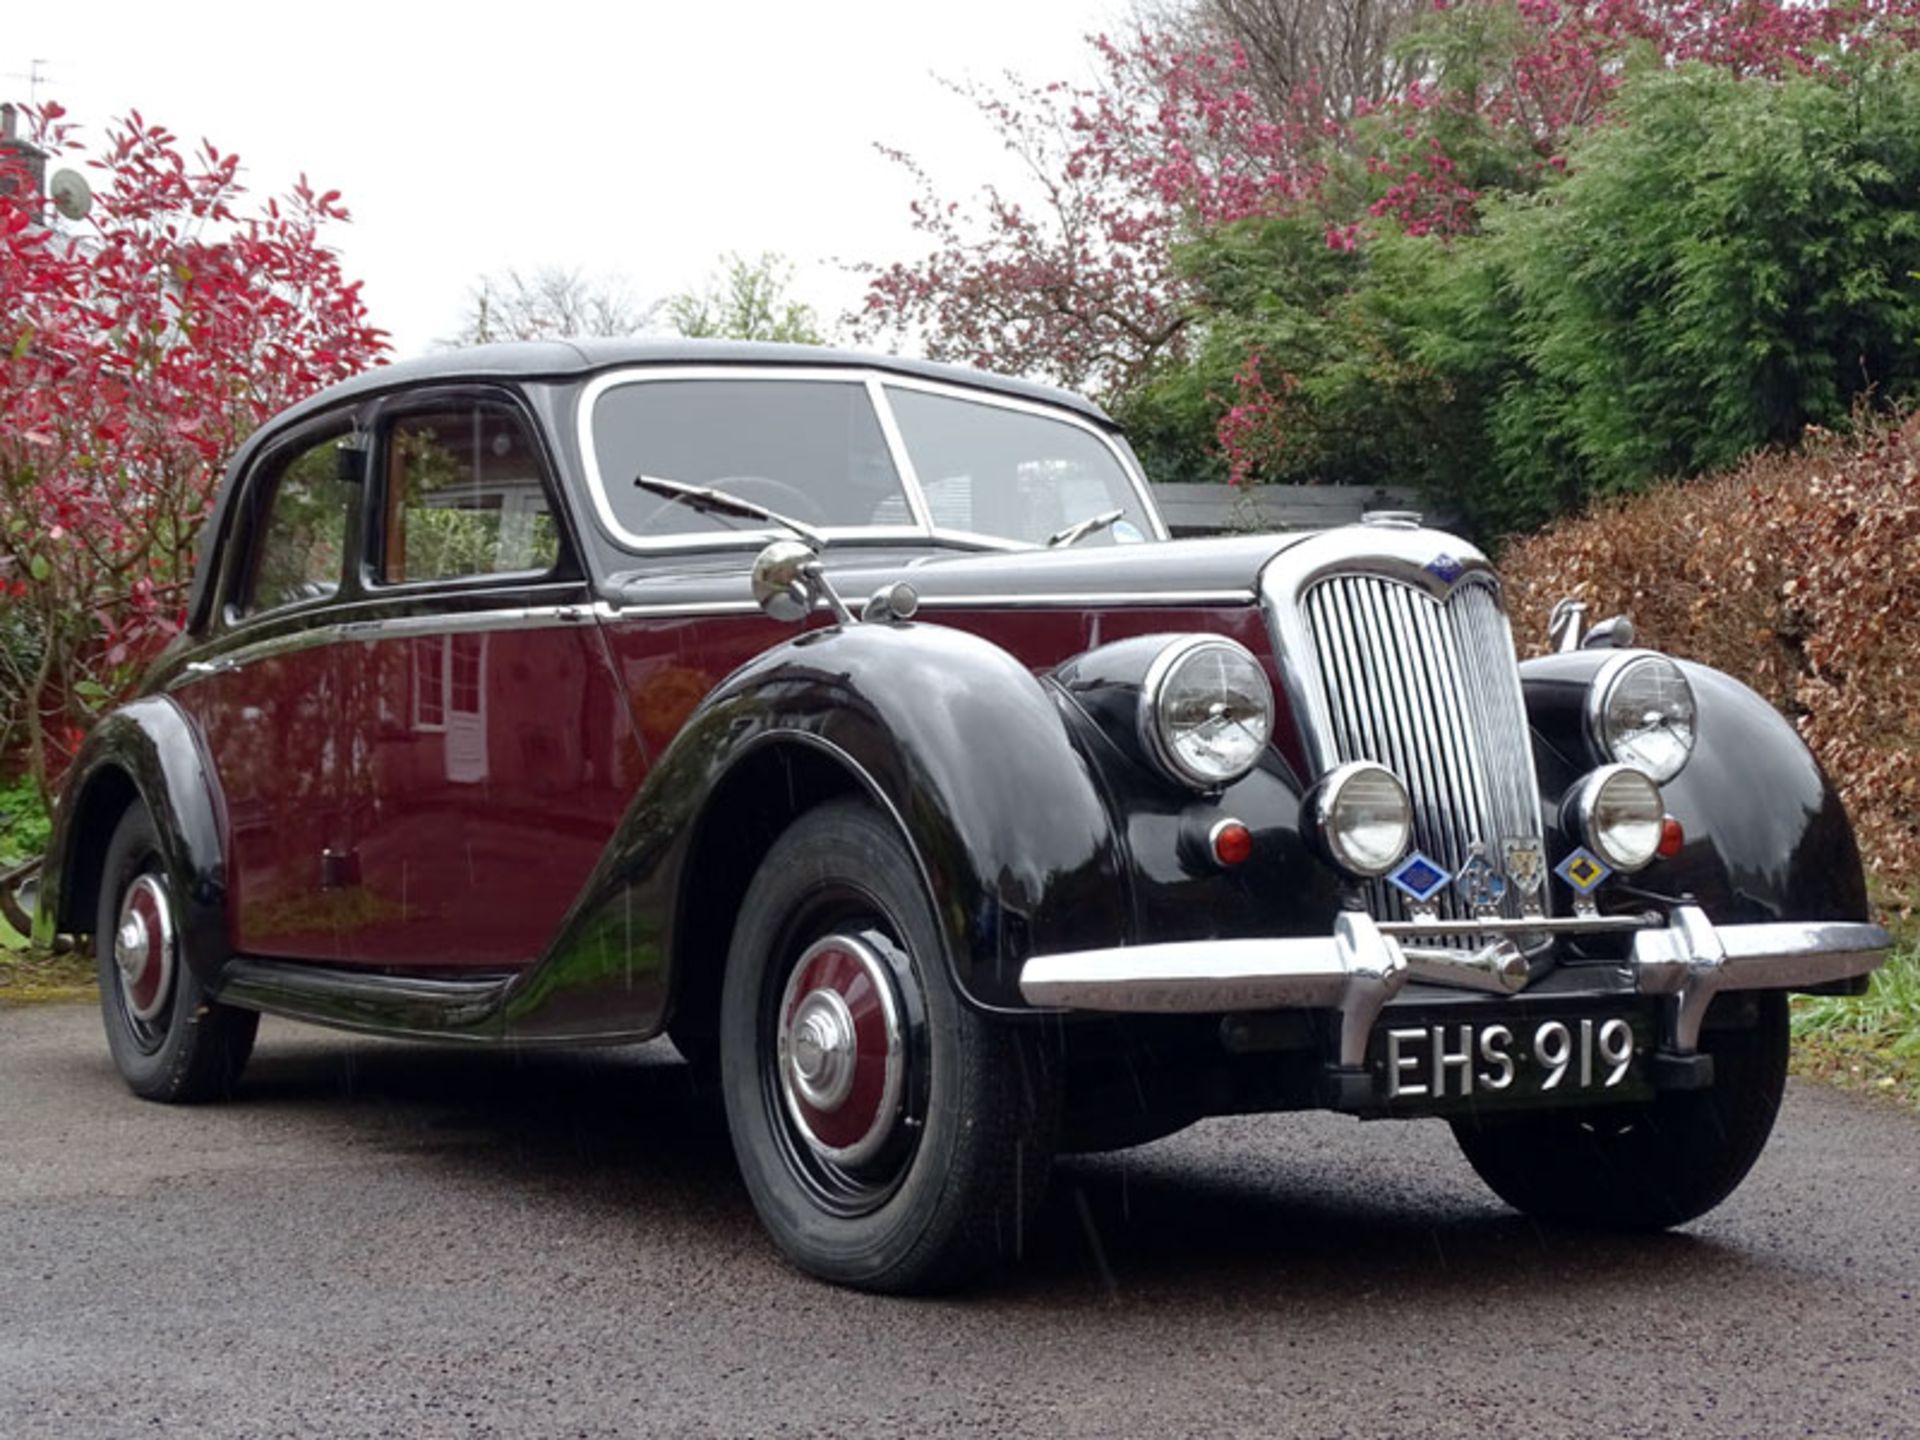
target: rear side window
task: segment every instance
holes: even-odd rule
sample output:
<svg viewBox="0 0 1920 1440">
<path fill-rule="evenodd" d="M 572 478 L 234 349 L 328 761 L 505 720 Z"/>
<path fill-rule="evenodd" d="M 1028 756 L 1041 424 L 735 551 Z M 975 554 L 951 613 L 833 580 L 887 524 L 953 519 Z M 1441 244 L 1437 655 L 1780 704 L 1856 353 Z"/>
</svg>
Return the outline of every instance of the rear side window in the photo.
<svg viewBox="0 0 1920 1440">
<path fill-rule="evenodd" d="M 558 533 L 545 490 L 540 454 L 519 414 L 499 404 L 467 403 L 400 416 L 388 428 L 385 455 L 386 484 L 379 577 L 390 584 L 552 570 L 560 557 Z"/>
<path fill-rule="evenodd" d="M 358 497 L 358 487 L 341 479 L 340 453 L 343 437 L 335 436 L 293 453 L 280 464 L 278 474 L 269 480 L 266 519 L 255 532 L 258 538 L 242 610 L 256 613 L 333 595 L 341 583 L 349 517 Z"/>
</svg>

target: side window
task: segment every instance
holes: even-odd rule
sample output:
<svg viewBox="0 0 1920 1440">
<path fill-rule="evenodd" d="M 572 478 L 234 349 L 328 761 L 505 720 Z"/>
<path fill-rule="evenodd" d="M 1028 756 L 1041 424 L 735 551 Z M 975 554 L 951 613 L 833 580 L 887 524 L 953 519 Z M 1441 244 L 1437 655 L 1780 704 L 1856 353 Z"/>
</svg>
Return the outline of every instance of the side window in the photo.
<svg viewBox="0 0 1920 1440">
<path fill-rule="evenodd" d="M 358 487 L 339 478 L 339 437 L 335 436 L 293 454 L 270 482 L 265 521 L 255 532 L 257 538 L 243 610 L 251 614 L 336 593 L 341 579 L 349 516 L 358 498 Z"/>
<path fill-rule="evenodd" d="M 378 576 L 388 584 L 551 570 L 559 558 L 558 532 L 542 485 L 540 455 L 520 417 L 502 406 L 470 403 L 400 416 L 387 429 L 385 510 Z"/>
</svg>

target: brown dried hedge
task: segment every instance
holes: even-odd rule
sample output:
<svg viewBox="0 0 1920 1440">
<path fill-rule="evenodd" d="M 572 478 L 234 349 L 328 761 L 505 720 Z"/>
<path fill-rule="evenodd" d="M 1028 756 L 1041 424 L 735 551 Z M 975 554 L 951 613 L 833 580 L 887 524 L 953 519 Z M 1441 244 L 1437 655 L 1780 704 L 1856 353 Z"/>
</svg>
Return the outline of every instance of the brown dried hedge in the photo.
<svg viewBox="0 0 1920 1440">
<path fill-rule="evenodd" d="M 1904 909 L 1920 899 L 1920 591 L 1920 419 L 1866 421 L 1852 437 L 1816 436 L 1801 452 L 1759 454 L 1734 471 L 1611 502 L 1505 547 L 1500 560 L 1522 653 L 1544 650 L 1546 617 L 1555 601 L 1570 594 L 1587 600 L 1589 621 L 1621 612 L 1632 616 L 1641 643 L 1714 666 L 1746 681 L 1789 716 L 1844 796 L 1883 902 Z"/>
</svg>

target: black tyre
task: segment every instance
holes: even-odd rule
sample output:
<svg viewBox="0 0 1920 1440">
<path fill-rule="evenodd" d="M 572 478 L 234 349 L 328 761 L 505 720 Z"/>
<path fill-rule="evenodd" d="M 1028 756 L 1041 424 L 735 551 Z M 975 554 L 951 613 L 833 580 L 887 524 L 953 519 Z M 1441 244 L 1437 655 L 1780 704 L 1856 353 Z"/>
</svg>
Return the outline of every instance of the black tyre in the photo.
<svg viewBox="0 0 1920 1440">
<path fill-rule="evenodd" d="M 1766 1145 L 1783 1095 L 1789 1047 L 1787 1002 L 1783 993 L 1757 995 L 1757 1022 L 1749 1027 L 1714 1029 L 1711 1010 L 1700 1048 L 1713 1057 L 1715 1082 L 1704 1090 L 1663 1093 L 1645 1104 L 1543 1114 L 1454 1121 L 1454 1132 L 1464 1154 L 1485 1182 L 1512 1207 L 1542 1219 L 1608 1229 L 1659 1229 L 1684 1223 L 1714 1208 L 1739 1185 Z M 1715 1001 L 1716 1006 L 1744 1003 L 1738 996 Z"/>
<path fill-rule="evenodd" d="M 981 1016 L 962 1003 L 947 972 L 929 899 L 900 837 L 881 815 L 859 803 L 836 802 L 805 814 L 774 845 L 747 891 L 729 953 L 721 1006 L 722 1087 L 735 1153 L 755 1208 L 780 1249 L 799 1267 L 823 1279 L 877 1291 L 920 1292 L 957 1283 L 997 1258 L 1018 1254 L 1045 1190 L 1057 1106 L 1050 1072 L 1026 1032 Z"/>
<path fill-rule="evenodd" d="M 231 1093 L 252 1050 L 258 1023 L 258 1013 L 220 1004 L 209 999 L 189 964 L 173 886 L 166 872 L 150 816 L 137 804 L 123 816 L 109 844 L 102 873 L 94 939 L 105 1031 L 114 1062 L 133 1093 L 158 1102 L 189 1103 L 221 1098 Z"/>
</svg>

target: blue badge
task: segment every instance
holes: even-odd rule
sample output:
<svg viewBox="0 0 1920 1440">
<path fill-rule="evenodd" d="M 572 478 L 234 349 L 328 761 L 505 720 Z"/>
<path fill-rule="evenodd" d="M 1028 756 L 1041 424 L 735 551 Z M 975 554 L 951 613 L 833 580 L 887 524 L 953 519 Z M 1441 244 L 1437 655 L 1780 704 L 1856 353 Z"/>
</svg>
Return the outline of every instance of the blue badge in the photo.
<svg viewBox="0 0 1920 1440">
<path fill-rule="evenodd" d="M 1419 852 L 1415 852 L 1387 877 L 1388 882 L 1420 904 L 1430 900 L 1446 886 L 1452 877 L 1447 871 Z"/>
<path fill-rule="evenodd" d="M 1581 895 L 1589 894 L 1614 872 L 1610 867 L 1583 846 L 1572 851 L 1555 869 L 1555 873 Z"/>
<path fill-rule="evenodd" d="M 1464 563 L 1449 554 L 1443 552 L 1425 565 L 1424 569 L 1442 582 L 1449 585 L 1459 578 L 1465 568 Z"/>
<path fill-rule="evenodd" d="M 1498 905 L 1507 891 L 1507 882 L 1476 844 L 1473 853 L 1456 878 L 1456 888 L 1462 900 L 1475 910 L 1487 909 Z"/>
</svg>

